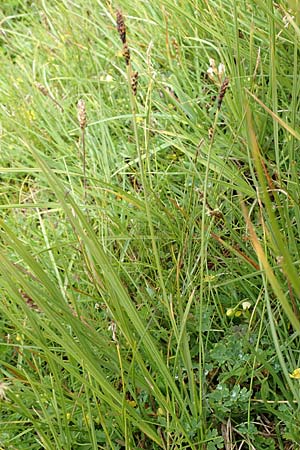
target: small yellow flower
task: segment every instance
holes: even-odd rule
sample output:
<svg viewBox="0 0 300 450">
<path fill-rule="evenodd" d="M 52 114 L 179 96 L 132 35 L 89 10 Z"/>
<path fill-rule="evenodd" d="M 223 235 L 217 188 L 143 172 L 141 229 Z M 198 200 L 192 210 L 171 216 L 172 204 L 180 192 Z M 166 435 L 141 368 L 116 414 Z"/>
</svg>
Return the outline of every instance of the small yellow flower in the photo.
<svg viewBox="0 0 300 450">
<path fill-rule="evenodd" d="M 27 119 L 31 122 L 35 120 L 36 118 L 35 112 L 31 109 L 23 109 L 23 111 L 22 111 Z"/>
<path fill-rule="evenodd" d="M 169 155 L 169 159 L 176 161 L 177 159 L 177 154 L 175 153 L 173 153 Z"/>
<path fill-rule="evenodd" d="M 137 403 L 133 400 L 127 400 L 127 402 L 132 408 L 133 406 L 133 408 L 137 406 Z"/>
<path fill-rule="evenodd" d="M 290 377 L 296 379 L 300 379 L 300 368 L 296 368 L 292 373 L 291 375 L 290 373 Z"/>
<path fill-rule="evenodd" d="M 206 275 L 204 278 L 204 282 L 208 282 L 206 283 L 214 281 L 216 277 L 215 275 Z"/>
<path fill-rule="evenodd" d="M 227 308 L 226 315 L 226 316 L 231 317 L 233 317 L 235 314 L 235 309 L 233 308 L 229 308 L 228 310 Z"/>
<path fill-rule="evenodd" d="M 160 416 L 164 416 L 165 415 L 164 411 L 160 406 L 157 410 L 157 415 Z"/>
</svg>

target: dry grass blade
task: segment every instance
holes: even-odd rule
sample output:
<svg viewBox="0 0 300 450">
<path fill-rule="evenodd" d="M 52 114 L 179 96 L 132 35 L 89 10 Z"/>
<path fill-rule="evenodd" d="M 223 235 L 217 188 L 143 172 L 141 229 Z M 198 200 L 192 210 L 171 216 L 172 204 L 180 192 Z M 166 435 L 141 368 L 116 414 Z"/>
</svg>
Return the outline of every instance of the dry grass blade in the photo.
<svg viewBox="0 0 300 450">
<path fill-rule="evenodd" d="M 242 203 L 242 208 L 249 233 L 251 242 L 254 249 L 260 262 L 261 266 L 264 270 L 267 278 L 274 292 L 277 296 L 281 303 L 286 314 L 295 330 L 300 331 L 300 324 L 291 307 L 284 292 L 282 290 L 278 280 L 270 264 L 269 264 L 267 256 L 262 246 L 256 233 L 253 225 L 250 219 L 246 206 Z"/>
<path fill-rule="evenodd" d="M 232 433 L 232 426 L 230 418 L 229 418 L 226 424 L 222 424 L 221 427 L 222 435 L 224 440 L 225 450 L 233 450 Z"/>
<path fill-rule="evenodd" d="M 300 134 L 283 121 L 279 116 L 272 111 L 260 100 L 252 93 L 247 89 L 246 90 L 246 91 L 259 105 L 263 107 L 263 109 L 271 115 L 274 120 L 275 120 L 293 136 L 297 139 L 300 140 Z"/>
</svg>

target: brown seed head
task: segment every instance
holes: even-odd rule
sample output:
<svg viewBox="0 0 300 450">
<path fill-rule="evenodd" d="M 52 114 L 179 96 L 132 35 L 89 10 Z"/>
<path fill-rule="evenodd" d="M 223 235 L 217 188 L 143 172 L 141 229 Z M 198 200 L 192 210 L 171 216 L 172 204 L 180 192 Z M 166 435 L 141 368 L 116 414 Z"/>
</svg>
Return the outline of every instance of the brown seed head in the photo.
<svg viewBox="0 0 300 450">
<path fill-rule="evenodd" d="M 45 96 L 50 96 L 50 94 L 48 90 L 45 86 L 38 82 L 36 82 L 34 83 L 36 88 Z"/>
<path fill-rule="evenodd" d="M 20 289 L 19 288 L 19 292 L 29 308 L 37 312 L 41 312 L 41 310 L 35 303 L 31 297 L 26 293 Z"/>
<path fill-rule="evenodd" d="M 123 15 L 121 11 L 119 10 L 118 9 L 116 14 L 117 20 L 117 29 L 121 40 L 124 45 L 126 42 L 126 28 Z"/>
<path fill-rule="evenodd" d="M 49 31 L 51 30 L 50 27 L 48 19 L 46 14 L 42 11 L 40 13 L 40 18 L 42 23 L 48 32 Z"/>
<path fill-rule="evenodd" d="M 122 53 L 125 59 L 126 65 L 128 66 L 130 62 L 130 51 L 126 42 L 125 42 L 123 46 L 123 53 Z"/>
<path fill-rule="evenodd" d="M 223 82 L 221 86 L 220 91 L 218 97 L 218 108 L 220 111 L 222 103 L 227 89 L 229 85 L 229 78 L 226 77 Z"/>
<path fill-rule="evenodd" d="M 78 121 L 81 129 L 84 130 L 87 124 L 86 106 L 84 100 L 82 99 L 81 98 L 78 102 L 77 107 L 78 117 Z"/>
<path fill-rule="evenodd" d="M 137 71 L 135 72 L 133 72 L 131 76 L 131 85 L 133 94 L 135 97 L 137 93 L 138 79 L 138 75 L 139 75 Z"/>
<path fill-rule="evenodd" d="M 64 110 L 63 106 L 56 100 L 50 92 L 45 86 L 38 82 L 35 82 L 34 84 L 37 89 L 45 96 L 51 99 L 54 104 L 59 108 L 62 113 Z"/>
</svg>

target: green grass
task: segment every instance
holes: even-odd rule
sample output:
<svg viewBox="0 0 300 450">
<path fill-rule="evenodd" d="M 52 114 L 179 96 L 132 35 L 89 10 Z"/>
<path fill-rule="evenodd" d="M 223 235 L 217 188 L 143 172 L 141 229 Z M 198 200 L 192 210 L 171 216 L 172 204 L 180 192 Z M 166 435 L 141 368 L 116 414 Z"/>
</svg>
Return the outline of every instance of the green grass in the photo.
<svg viewBox="0 0 300 450">
<path fill-rule="evenodd" d="M 300 14 L 298 0 L 272 2 L 259 0 L 119 2 L 89 0 L 37 1 L 16 0 L 2 2 L 0 17 L 0 140 L 1 145 L 0 224 L 0 371 L 0 449 L 135 449 L 193 450 L 240 449 L 300 449 L 300 392 L 296 369 L 300 367 L 299 340 L 300 325 L 299 236 L 300 227 L 299 138 L 299 66 Z M 116 23 L 116 9 L 123 10 L 131 62 L 126 67 Z M 84 100 L 88 125 L 79 127 L 77 105 L 80 99 Z M 207 76 L 211 59 L 225 66 L 225 74 Z M 220 108 L 219 96 L 226 75 L 230 83 Z M 131 76 L 138 71 L 137 96 L 132 95 Z"/>
</svg>

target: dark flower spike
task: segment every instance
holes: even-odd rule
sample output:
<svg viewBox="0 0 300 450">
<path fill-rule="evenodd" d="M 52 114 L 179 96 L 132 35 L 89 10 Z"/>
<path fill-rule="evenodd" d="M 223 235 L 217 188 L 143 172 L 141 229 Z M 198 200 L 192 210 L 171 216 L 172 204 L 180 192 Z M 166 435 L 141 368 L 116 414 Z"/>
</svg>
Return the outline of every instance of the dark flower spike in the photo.
<svg viewBox="0 0 300 450">
<path fill-rule="evenodd" d="M 120 37 L 123 44 L 126 44 L 126 28 L 123 15 L 121 11 L 119 10 L 118 9 L 116 14 L 117 18 L 117 29 Z"/>
<path fill-rule="evenodd" d="M 218 108 L 220 111 L 222 103 L 227 89 L 229 85 L 229 78 L 225 78 L 221 86 L 218 98 Z"/>
<path fill-rule="evenodd" d="M 123 54 L 122 52 L 124 59 L 125 57 L 126 65 L 128 66 L 130 62 L 130 51 L 128 47 L 127 43 L 124 43 L 123 48 Z"/>
<path fill-rule="evenodd" d="M 138 73 L 137 71 L 135 72 L 131 75 L 131 85 L 133 94 L 135 97 L 137 93 L 138 79 Z"/>
</svg>

